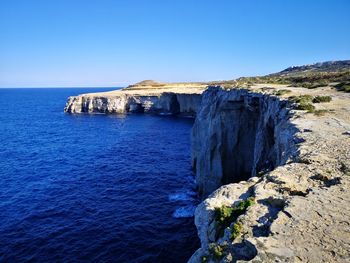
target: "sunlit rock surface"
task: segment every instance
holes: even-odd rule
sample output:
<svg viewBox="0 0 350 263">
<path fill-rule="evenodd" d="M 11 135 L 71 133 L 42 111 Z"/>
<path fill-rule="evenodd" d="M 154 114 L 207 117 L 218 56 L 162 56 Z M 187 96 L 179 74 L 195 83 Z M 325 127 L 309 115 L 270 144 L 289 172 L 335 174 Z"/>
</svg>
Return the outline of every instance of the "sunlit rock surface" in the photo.
<svg viewBox="0 0 350 263">
<path fill-rule="evenodd" d="M 70 113 L 130 113 L 146 113 L 163 114 L 195 116 L 201 102 L 201 94 L 206 87 L 205 85 L 193 83 L 186 83 L 163 84 L 152 81 L 147 81 L 133 85 L 121 90 L 107 92 L 83 94 L 82 95 L 69 97 L 66 105 L 64 111 Z"/>
<path fill-rule="evenodd" d="M 326 94 L 332 97 L 332 102 L 316 105 L 316 109 L 327 110 L 321 115 L 288 109 L 289 105 L 276 96 L 261 93 L 260 87 L 254 87 L 249 91 L 234 90 L 226 91 L 216 87 L 203 94 L 202 106 L 198 114 L 192 133 L 193 163 L 200 192 L 203 197 L 210 195 L 196 208 L 195 220 L 201 245 L 188 262 L 350 262 L 350 210 L 348 206 L 350 199 L 350 137 L 347 133 L 350 129 L 350 94 L 337 92 L 327 87 L 319 90 L 311 90 L 300 88 L 290 88 L 291 93 L 316 95 Z M 254 204 L 228 226 L 223 235 L 219 234 L 215 209 L 224 206 L 231 207 L 250 197 L 255 199 Z M 240 224 L 240 231 L 236 238 L 230 237 L 235 223 Z"/>
</svg>

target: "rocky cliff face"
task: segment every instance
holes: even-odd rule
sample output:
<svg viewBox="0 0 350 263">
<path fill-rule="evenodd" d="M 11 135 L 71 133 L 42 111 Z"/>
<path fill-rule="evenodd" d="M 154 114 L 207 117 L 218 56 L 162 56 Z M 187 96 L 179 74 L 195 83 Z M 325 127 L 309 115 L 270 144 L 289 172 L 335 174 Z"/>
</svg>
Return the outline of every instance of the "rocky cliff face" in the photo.
<svg viewBox="0 0 350 263">
<path fill-rule="evenodd" d="M 192 132 L 192 164 L 196 174 L 196 178 L 201 197 L 205 197 L 222 185 L 246 180 L 260 172 L 270 170 L 283 163 L 296 152 L 293 142 L 293 134 L 295 130 L 289 122 L 290 115 L 286 106 L 287 102 L 271 96 L 257 93 L 252 93 L 246 90 L 238 90 L 226 91 L 216 87 L 212 87 L 203 94 L 203 105 L 197 116 Z"/>
<path fill-rule="evenodd" d="M 188 262 L 348 262 L 350 258 L 350 226 L 347 222 L 350 217 L 350 210 L 346 207 L 350 201 L 350 148 L 349 95 L 334 95 L 336 102 L 333 106 L 338 108 L 329 116 L 319 116 L 301 111 L 289 110 L 287 102 L 273 96 L 241 90 L 226 91 L 214 86 L 204 93 L 201 108 L 197 115 L 192 134 L 192 162 L 201 196 L 207 198 L 196 208 L 195 221 L 201 245 Z M 298 89 L 298 93 L 305 90 Z"/>
<path fill-rule="evenodd" d="M 132 94 L 121 91 L 110 96 L 108 93 L 100 95 L 91 94 L 81 95 L 69 98 L 63 111 L 70 113 L 118 113 L 139 112 L 159 114 L 170 114 L 175 115 L 180 114 L 194 116 L 199 108 L 201 101 L 201 94 L 186 94 L 184 93 L 178 94 L 170 92 L 165 92 L 158 94 L 142 95 Z"/>
<path fill-rule="evenodd" d="M 330 95 L 334 102 L 322 105 L 316 105 L 319 115 L 289 109 L 289 102 L 275 96 L 261 93 L 276 88 L 261 86 L 252 87 L 251 91 L 237 89 L 227 90 L 217 87 L 211 87 L 201 95 L 204 89 L 201 85 L 189 92 L 191 84 L 179 86 L 145 82 L 131 89 L 104 93 L 87 94 L 69 98 L 64 111 L 72 113 L 122 113 L 135 112 L 196 115 L 196 120 L 192 132 L 192 164 L 195 171 L 199 192 L 204 201 L 196 208 L 195 221 L 201 245 L 188 262 L 350 262 L 350 210 L 347 206 L 350 202 L 350 94 L 340 93 L 328 88 L 309 89 L 288 87 L 276 87 L 289 90 L 289 95 Z"/>
</svg>

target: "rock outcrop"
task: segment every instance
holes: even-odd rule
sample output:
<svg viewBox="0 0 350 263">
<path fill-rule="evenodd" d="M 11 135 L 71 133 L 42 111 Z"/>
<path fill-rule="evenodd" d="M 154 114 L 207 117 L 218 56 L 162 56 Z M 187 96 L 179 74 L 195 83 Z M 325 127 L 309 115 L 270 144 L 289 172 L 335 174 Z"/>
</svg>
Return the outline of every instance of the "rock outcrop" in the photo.
<svg viewBox="0 0 350 263">
<path fill-rule="evenodd" d="M 188 262 L 350 262 L 350 211 L 347 206 L 350 200 L 350 138 L 346 133 L 350 128 L 350 114 L 349 95 L 331 93 L 335 102 L 329 106 L 337 109 L 323 116 L 288 109 L 288 103 L 273 96 L 238 90 L 226 91 L 217 87 L 204 93 L 202 104 L 193 129 L 193 163 L 200 192 L 204 197 L 215 189 L 197 208 L 195 214 L 195 220 L 201 245 Z M 308 90 L 296 89 L 299 94 Z"/>
<path fill-rule="evenodd" d="M 107 96 L 82 95 L 74 97 L 69 97 L 64 111 L 70 113 L 143 113 L 166 114 L 170 114 L 175 115 L 180 114 L 194 116 L 198 109 L 201 101 L 201 94 L 185 94 L 163 93 L 158 96 L 143 96 L 123 94 L 109 97 Z"/>
<path fill-rule="evenodd" d="M 192 165 L 196 173 L 196 178 L 200 195 L 206 197 L 220 186 L 230 183 L 246 180 L 260 172 L 266 172 L 286 162 L 288 158 L 296 154 L 296 148 L 293 143 L 293 135 L 296 130 L 289 121 L 290 114 L 287 107 L 287 102 L 262 93 L 253 93 L 246 90 L 237 90 L 225 91 L 218 87 L 210 87 L 203 95 L 203 105 L 197 116 L 192 132 Z"/>
<path fill-rule="evenodd" d="M 130 113 L 144 113 L 163 114 L 195 116 L 195 115 L 199 108 L 201 101 L 201 94 L 205 88 L 205 85 L 194 86 L 182 84 L 174 84 L 170 85 L 162 84 L 155 84 L 151 81 L 152 86 L 146 86 L 151 84 L 149 80 L 138 85 L 133 85 L 125 89 L 108 92 L 83 94 L 82 95 L 69 97 L 65 107 L 64 111 L 68 113 Z"/>
</svg>

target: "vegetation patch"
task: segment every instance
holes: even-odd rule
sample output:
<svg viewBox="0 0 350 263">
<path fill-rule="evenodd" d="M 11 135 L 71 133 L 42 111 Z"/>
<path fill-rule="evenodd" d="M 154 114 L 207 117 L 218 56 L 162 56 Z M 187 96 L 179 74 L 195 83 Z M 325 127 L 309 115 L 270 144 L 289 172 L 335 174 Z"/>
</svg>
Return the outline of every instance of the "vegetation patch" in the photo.
<svg viewBox="0 0 350 263">
<path fill-rule="evenodd" d="M 305 110 L 309 113 L 313 113 L 315 110 L 315 106 L 310 103 L 301 103 L 297 105 L 296 109 L 299 110 Z"/>
<path fill-rule="evenodd" d="M 309 113 L 311 113 L 315 111 L 315 106 L 313 105 L 312 104 L 313 97 L 309 95 L 302 95 L 300 96 L 293 96 L 289 97 L 289 101 L 290 101 L 297 104 L 296 109 L 299 110 L 305 110 Z"/>
<path fill-rule="evenodd" d="M 340 91 L 350 92 L 350 65 L 349 61 L 340 62 L 329 64 L 325 63 L 287 68 L 280 72 L 263 76 L 247 77 L 243 77 L 233 80 L 208 82 L 208 85 L 220 85 L 229 84 L 236 87 L 243 87 L 255 84 L 281 84 L 296 87 L 302 87 L 310 89 L 327 86 L 335 82 L 340 82 L 341 84 L 336 88 Z"/>
<path fill-rule="evenodd" d="M 313 98 L 312 102 L 315 103 L 319 103 L 328 102 L 332 101 L 332 98 L 329 96 L 317 96 Z"/>
<path fill-rule="evenodd" d="M 204 263 L 210 261 L 208 260 L 213 260 L 217 261 L 222 259 L 227 253 L 227 246 L 226 244 L 220 245 L 213 243 L 211 243 L 208 248 L 208 250 L 207 254 L 206 254 L 201 257 L 201 261 Z"/>
<path fill-rule="evenodd" d="M 320 110 L 316 110 L 312 113 L 314 113 L 314 115 L 319 116 L 324 116 L 327 112 L 328 114 L 329 110 L 321 109 Z"/>
<path fill-rule="evenodd" d="M 338 91 L 341 91 L 350 93 L 350 82 L 342 82 L 334 86 Z"/>
<path fill-rule="evenodd" d="M 201 262 L 204 263 L 208 262 L 209 258 L 209 256 L 207 255 L 205 255 L 201 257 Z"/>
<path fill-rule="evenodd" d="M 294 103 L 298 103 L 302 104 L 311 103 L 313 98 L 311 95 L 301 95 L 299 96 L 292 96 L 288 98 L 289 100 L 290 101 Z"/>
<path fill-rule="evenodd" d="M 218 84 L 231 83 L 236 86 L 251 85 L 255 83 L 260 84 L 279 84 L 288 85 L 296 87 L 302 87 L 310 89 L 327 86 L 331 83 L 336 82 L 348 82 L 350 79 L 350 70 L 346 69 L 342 69 L 344 70 L 339 70 L 327 72 L 316 71 L 302 72 L 293 72 L 280 74 L 283 72 L 268 75 L 264 76 L 250 77 L 242 77 L 235 80 L 228 81 L 224 81 L 212 82 L 214 84 Z"/>
<path fill-rule="evenodd" d="M 242 226 L 241 224 L 236 222 L 236 223 L 233 224 L 231 228 L 230 240 L 233 241 L 239 236 L 242 230 Z"/>
<path fill-rule="evenodd" d="M 231 241 L 235 240 L 242 232 L 242 225 L 236 221 L 238 217 L 246 212 L 247 208 L 255 204 L 254 197 L 250 197 L 245 200 L 240 201 L 233 206 L 226 206 L 224 205 L 215 209 L 215 218 L 217 225 L 217 237 L 222 237 L 225 229 L 231 226 L 230 231 L 230 237 L 229 237 Z M 201 262 L 205 263 L 211 260 L 217 261 L 222 259 L 227 253 L 227 243 L 219 245 L 215 243 L 211 243 L 208 248 L 207 253 L 201 257 Z"/>
<path fill-rule="evenodd" d="M 312 82 L 296 83 L 292 84 L 291 86 L 301 87 L 309 89 L 314 89 L 320 87 L 324 87 L 328 85 L 329 84 L 325 81 L 320 81 L 318 82 Z"/>
<path fill-rule="evenodd" d="M 217 260 L 221 259 L 224 255 L 226 247 L 226 246 L 219 245 L 212 243 L 209 247 L 209 252 L 212 256 L 213 258 Z"/>
<path fill-rule="evenodd" d="M 274 95 L 278 96 L 282 96 L 291 92 L 291 90 L 283 89 L 277 91 L 276 92 L 275 90 Z"/>
<path fill-rule="evenodd" d="M 249 197 L 249 198 L 238 203 L 234 206 L 233 207 L 227 206 L 223 206 L 215 209 L 215 217 L 217 224 L 217 237 L 219 237 L 223 236 L 224 232 L 225 229 L 229 227 L 232 223 L 236 221 L 238 217 L 246 212 L 247 208 L 255 203 L 253 197 Z"/>
</svg>

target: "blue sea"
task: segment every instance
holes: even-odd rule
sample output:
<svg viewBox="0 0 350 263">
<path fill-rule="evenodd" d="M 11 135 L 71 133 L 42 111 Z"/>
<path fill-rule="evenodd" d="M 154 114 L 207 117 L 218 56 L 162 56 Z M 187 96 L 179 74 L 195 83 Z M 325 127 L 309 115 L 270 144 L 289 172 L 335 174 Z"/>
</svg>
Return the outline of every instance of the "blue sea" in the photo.
<svg viewBox="0 0 350 263">
<path fill-rule="evenodd" d="M 199 245 L 193 220 L 194 208 L 198 201 L 195 191 L 195 184 L 190 164 L 190 131 L 193 123 L 192 119 L 143 115 L 70 115 L 63 112 L 67 96 L 112 89 L 75 88 L 67 89 L 27 89 L 0 89 L 0 262 L 186 262 Z"/>
</svg>

